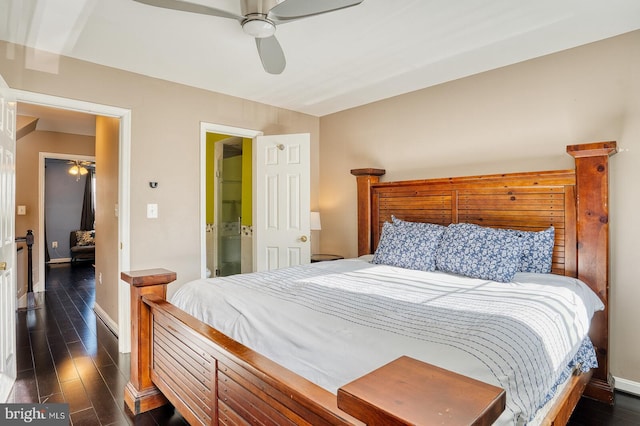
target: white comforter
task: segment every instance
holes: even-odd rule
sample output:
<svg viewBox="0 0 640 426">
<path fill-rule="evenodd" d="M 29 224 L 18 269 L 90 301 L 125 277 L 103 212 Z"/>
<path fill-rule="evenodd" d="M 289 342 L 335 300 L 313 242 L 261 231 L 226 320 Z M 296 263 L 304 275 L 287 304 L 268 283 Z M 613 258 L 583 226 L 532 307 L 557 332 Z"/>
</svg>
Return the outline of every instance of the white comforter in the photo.
<svg viewBox="0 0 640 426">
<path fill-rule="evenodd" d="M 434 272 L 414 271 L 350 259 L 339 261 L 317 263 L 273 271 L 194 281 L 181 287 L 172 298 L 172 303 L 231 337 L 333 393 L 341 386 L 403 355 L 407 355 L 503 388 L 507 391 L 507 408 L 497 423 L 522 425 L 531 419 L 565 366 L 574 356 L 587 333 L 593 312 L 604 308 L 599 299 L 583 282 L 572 278 L 548 274 L 518 273 L 512 283 L 501 283 Z"/>
</svg>

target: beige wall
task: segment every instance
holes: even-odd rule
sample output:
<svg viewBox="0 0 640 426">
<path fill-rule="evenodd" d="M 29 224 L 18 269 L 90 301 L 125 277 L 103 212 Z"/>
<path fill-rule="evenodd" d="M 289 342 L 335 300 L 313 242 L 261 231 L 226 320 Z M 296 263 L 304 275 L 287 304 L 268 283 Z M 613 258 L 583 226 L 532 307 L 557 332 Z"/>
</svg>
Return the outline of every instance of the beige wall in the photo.
<svg viewBox="0 0 640 426">
<path fill-rule="evenodd" d="M 640 383 L 640 341 L 637 330 L 640 319 L 640 288 L 637 284 L 639 225 L 636 217 L 640 207 L 637 185 L 640 179 L 640 30 L 625 35 L 349 110 L 321 118 L 320 185 L 319 200 L 322 216 L 322 252 L 352 256 L 357 255 L 355 178 L 348 172 L 353 168 L 374 167 L 388 170 L 382 180 L 392 180 L 477 174 L 574 168 L 572 158 L 564 152 L 567 144 L 614 140 L 625 150 L 611 158 L 611 318 L 611 370 L 614 375 Z"/>
<path fill-rule="evenodd" d="M 34 233 L 34 244 L 32 249 L 33 261 L 33 278 L 34 286 L 45 278 L 39 276 L 39 249 L 44 240 L 44 231 L 39 228 L 39 160 L 41 152 L 59 154 L 67 154 L 81 156 L 93 156 L 95 152 L 95 145 L 93 137 L 46 131 L 35 131 L 16 141 L 16 205 L 25 205 L 27 214 L 23 216 L 16 216 L 16 235 L 25 236 L 28 229 L 32 229 Z M 18 288 L 18 296 L 21 297 L 25 290 Z"/>
<path fill-rule="evenodd" d="M 28 69 L 25 65 L 25 48 L 0 41 L 0 73 L 11 88 L 131 109 L 131 186 L 130 249 L 132 270 L 163 267 L 177 272 L 178 281 L 168 289 L 170 294 L 180 285 L 199 276 L 200 270 L 200 188 L 200 122 L 207 122 L 261 131 L 266 134 L 311 133 L 311 208 L 317 208 L 317 190 L 319 175 L 319 118 L 242 99 L 211 92 L 64 57 L 59 57 L 58 72 L 52 73 Z M 146 203 L 157 203 L 159 207 L 159 219 L 146 219 Z M 149 188 L 148 181 L 158 181 L 158 189 Z"/>
<path fill-rule="evenodd" d="M 96 256 L 95 263 L 96 285 L 95 303 L 100 316 L 104 312 L 109 318 L 103 318 L 107 321 L 111 320 L 117 324 L 118 320 L 118 289 L 119 285 L 118 260 L 119 250 L 118 227 L 118 217 L 115 210 L 118 205 L 119 183 L 118 173 L 119 149 L 119 132 L 120 126 L 119 119 L 97 116 L 96 121 L 96 212 L 95 220 L 96 238 Z"/>
</svg>

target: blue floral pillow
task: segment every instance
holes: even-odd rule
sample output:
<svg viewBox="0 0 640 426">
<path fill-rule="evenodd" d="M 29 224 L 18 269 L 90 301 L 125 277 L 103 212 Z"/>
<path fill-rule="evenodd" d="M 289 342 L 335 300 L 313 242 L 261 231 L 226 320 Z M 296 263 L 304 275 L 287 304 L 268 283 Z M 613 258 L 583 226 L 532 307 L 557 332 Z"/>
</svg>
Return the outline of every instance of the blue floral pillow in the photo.
<svg viewBox="0 0 640 426">
<path fill-rule="evenodd" d="M 523 246 L 523 250 L 519 272 L 546 273 L 550 273 L 552 268 L 552 258 L 553 252 L 555 231 L 553 225 L 545 230 L 537 232 L 513 230 L 511 231 L 521 235 L 524 239 Z"/>
<path fill-rule="evenodd" d="M 500 282 L 508 282 L 512 280 L 515 273 L 519 271 L 522 256 L 524 236 L 509 230 L 495 229 L 471 224 L 464 223 L 449 225 L 444 234 L 436 256 L 436 267 L 441 271 L 463 275 L 474 278 L 487 279 Z"/>
<path fill-rule="evenodd" d="M 435 255 L 443 234 L 446 228 L 440 225 L 425 223 L 406 222 L 393 218 L 394 223 L 384 222 L 381 237 L 373 258 L 372 263 L 383 264 L 416 270 L 435 271 Z"/>
</svg>

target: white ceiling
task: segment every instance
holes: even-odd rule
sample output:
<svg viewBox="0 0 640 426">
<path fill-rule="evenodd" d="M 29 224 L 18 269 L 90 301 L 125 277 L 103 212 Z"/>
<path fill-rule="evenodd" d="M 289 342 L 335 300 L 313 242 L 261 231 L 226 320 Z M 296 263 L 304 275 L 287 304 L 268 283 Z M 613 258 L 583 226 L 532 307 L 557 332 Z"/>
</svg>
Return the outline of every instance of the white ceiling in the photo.
<svg viewBox="0 0 640 426">
<path fill-rule="evenodd" d="M 96 63 L 319 116 L 327 114 L 610 37 L 640 28 L 640 0 L 366 0 L 358 6 L 278 26 L 276 35 L 285 52 L 288 66 L 281 75 L 268 75 L 261 66 L 253 39 L 242 32 L 240 25 L 233 20 L 156 8 L 128 0 L 1 0 L 0 5 L 0 39 Z M 240 0 L 192 0 L 218 8 L 236 10 Z M 38 62 L 37 58 L 26 66 L 57 73 L 55 61 Z"/>
</svg>

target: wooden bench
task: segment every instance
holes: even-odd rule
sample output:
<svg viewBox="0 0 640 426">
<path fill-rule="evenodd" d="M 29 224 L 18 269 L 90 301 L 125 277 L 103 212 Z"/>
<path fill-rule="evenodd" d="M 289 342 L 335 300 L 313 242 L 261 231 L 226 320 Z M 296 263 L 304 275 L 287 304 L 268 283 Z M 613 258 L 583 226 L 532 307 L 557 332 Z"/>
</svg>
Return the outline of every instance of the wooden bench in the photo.
<svg viewBox="0 0 640 426">
<path fill-rule="evenodd" d="M 337 396 L 339 408 L 369 425 L 491 425 L 505 409 L 506 395 L 503 389 L 485 383 L 411 358 L 404 356 L 340 388 Z"/>
</svg>

